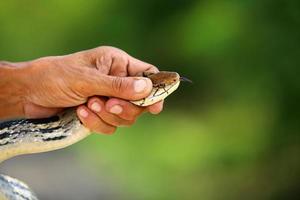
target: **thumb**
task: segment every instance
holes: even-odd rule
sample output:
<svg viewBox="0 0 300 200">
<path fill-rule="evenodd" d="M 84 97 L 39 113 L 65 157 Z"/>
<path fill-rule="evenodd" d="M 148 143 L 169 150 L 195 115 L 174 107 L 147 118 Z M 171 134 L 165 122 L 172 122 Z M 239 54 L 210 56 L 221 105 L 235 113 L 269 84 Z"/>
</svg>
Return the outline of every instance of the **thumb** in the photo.
<svg viewBox="0 0 300 200">
<path fill-rule="evenodd" d="M 82 91 L 77 91 L 87 97 L 98 95 L 103 96 L 116 97 L 128 100 L 138 100 L 143 98 L 149 95 L 152 89 L 152 83 L 150 79 L 142 77 L 125 77 L 111 76 L 98 73 L 94 73 L 89 75 L 84 82 L 80 81 L 82 85 L 78 88 Z"/>
</svg>

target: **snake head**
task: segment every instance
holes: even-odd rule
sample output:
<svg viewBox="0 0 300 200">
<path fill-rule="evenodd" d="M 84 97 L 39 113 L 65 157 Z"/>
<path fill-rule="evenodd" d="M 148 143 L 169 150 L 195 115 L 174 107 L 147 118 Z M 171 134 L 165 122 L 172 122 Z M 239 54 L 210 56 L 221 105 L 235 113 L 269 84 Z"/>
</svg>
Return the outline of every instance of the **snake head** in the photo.
<svg viewBox="0 0 300 200">
<path fill-rule="evenodd" d="M 144 76 L 151 79 L 152 82 L 154 87 L 163 87 L 167 85 L 171 85 L 179 81 L 187 82 L 191 83 L 193 82 L 189 79 L 185 77 L 181 76 L 177 73 L 176 72 L 160 71 L 162 72 L 154 73 L 145 73 Z"/>
<path fill-rule="evenodd" d="M 175 72 L 162 71 L 158 73 L 154 73 L 147 75 L 147 79 L 148 77 L 152 82 L 154 87 L 169 85 L 173 84 L 179 81 L 180 79 L 180 78 L 179 74 Z"/>
<path fill-rule="evenodd" d="M 148 78 L 152 81 L 153 87 L 151 93 L 145 98 L 140 100 L 132 101 L 131 102 L 136 105 L 141 106 L 148 106 L 163 100 L 178 88 L 180 81 L 187 81 L 191 82 L 190 80 L 180 76 L 178 73 L 174 72 L 160 71 L 162 72 L 154 73 L 143 73 L 144 76 Z"/>
</svg>

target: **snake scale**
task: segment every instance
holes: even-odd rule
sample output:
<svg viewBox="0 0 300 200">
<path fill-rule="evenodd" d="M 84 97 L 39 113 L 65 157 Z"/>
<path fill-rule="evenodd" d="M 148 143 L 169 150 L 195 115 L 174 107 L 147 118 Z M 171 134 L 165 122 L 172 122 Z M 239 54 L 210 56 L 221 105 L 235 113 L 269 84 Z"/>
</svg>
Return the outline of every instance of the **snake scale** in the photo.
<svg viewBox="0 0 300 200">
<path fill-rule="evenodd" d="M 27 154 L 50 151 L 66 147 L 75 143 L 90 135 L 90 131 L 80 123 L 77 117 L 74 109 L 70 108 L 55 116 L 43 119 L 22 119 L 0 122 L 0 162 L 15 156 L 23 154 Z M 178 73 L 162 71 L 158 73 L 144 73 L 144 76 L 150 78 L 153 84 L 153 88 L 149 96 L 143 99 L 135 101 L 130 101 L 134 104 L 140 106 L 148 106 L 164 99 L 178 88 L 180 81 L 190 81 L 184 77 L 180 77 Z M 5 175 L 0 175 L 0 200 L 36 200 L 38 199 L 32 190 L 24 183 L 18 180 Z"/>
</svg>

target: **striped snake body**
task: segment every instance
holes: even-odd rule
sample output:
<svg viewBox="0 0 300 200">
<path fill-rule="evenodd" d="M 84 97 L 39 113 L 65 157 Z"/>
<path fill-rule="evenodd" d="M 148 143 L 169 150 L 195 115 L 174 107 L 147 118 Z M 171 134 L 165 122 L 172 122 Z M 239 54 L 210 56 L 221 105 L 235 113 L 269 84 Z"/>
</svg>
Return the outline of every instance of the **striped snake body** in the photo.
<svg viewBox="0 0 300 200">
<path fill-rule="evenodd" d="M 54 150 L 66 147 L 75 143 L 88 136 L 90 133 L 89 129 L 83 126 L 76 116 L 75 110 L 71 108 L 66 110 L 62 113 L 52 117 L 44 119 L 23 119 L 0 122 L 0 162 L 12 157 L 23 154 L 29 154 Z M 170 94 L 177 89 L 180 83 L 180 80 L 188 80 L 181 77 L 175 72 L 160 72 L 155 74 L 145 74 L 144 76 L 150 78 L 153 84 L 153 89 L 149 96 L 140 100 L 131 102 L 139 106 L 148 106 L 164 99 Z M 0 175 L 0 200 L 37 200 L 36 196 L 27 185 L 18 180 L 5 175 Z"/>
</svg>

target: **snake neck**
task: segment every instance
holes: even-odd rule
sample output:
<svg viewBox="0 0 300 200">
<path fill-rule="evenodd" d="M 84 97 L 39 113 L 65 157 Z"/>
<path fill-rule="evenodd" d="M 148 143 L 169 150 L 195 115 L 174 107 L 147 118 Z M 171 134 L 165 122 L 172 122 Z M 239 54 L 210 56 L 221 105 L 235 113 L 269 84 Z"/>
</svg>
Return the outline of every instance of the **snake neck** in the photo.
<svg viewBox="0 0 300 200">
<path fill-rule="evenodd" d="M 50 118 L 42 119 L 27 119 L 8 121 L 0 123 L 0 162 L 9 158 L 12 157 L 23 154 L 36 153 L 41 152 L 50 151 L 66 147 L 77 142 L 90 134 L 90 131 L 83 126 L 78 119 L 74 110 L 70 109 L 59 115 Z"/>
<path fill-rule="evenodd" d="M 43 152 L 63 148 L 75 143 L 89 135 L 90 131 L 83 126 L 81 124 L 76 115 L 75 111 L 71 109 L 66 111 L 60 115 L 45 119 L 26 119 L 0 122 L 0 162 L 7 159 L 18 155 L 25 154 Z M 26 184 L 18 180 L 5 175 L 0 175 L 0 200 L 37 200 L 36 196 Z"/>
</svg>

